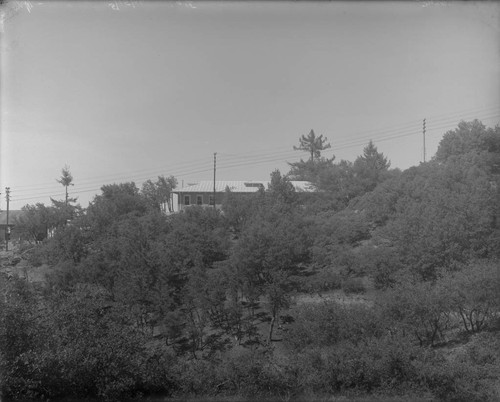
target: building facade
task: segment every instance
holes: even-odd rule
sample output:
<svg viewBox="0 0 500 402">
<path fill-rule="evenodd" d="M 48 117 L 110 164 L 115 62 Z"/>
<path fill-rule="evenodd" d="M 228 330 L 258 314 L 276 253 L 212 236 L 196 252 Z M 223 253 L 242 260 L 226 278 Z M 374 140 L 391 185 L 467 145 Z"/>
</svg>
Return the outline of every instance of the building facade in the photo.
<svg viewBox="0 0 500 402">
<path fill-rule="evenodd" d="M 24 213 L 20 210 L 10 210 L 9 213 L 8 225 L 7 222 L 7 211 L 0 211 L 0 241 L 5 241 L 6 235 L 8 235 L 12 241 L 19 238 L 19 233 L 15 229 L 16 222 L 19 217 Z"/>
<path fill-rule="evenodd" d="M 196 183 L 190 183 L 178 189 L 173 190 L 173 194 L 177 200 L 175 211 L 180 211 L 188 207 L 195 205 L 207 207 L 214 206 L 217 208 L 221 208 L 225 193 L 227 190 L 237 194 L 249 194 L 258 192 L 261 189 L 266 190 L 270 182 L 266 181 L 201 181 Z M 312 192 L 313 190 L 311 183 L 304 181 L 291 181 L 297 192 Z"/>
</svg>

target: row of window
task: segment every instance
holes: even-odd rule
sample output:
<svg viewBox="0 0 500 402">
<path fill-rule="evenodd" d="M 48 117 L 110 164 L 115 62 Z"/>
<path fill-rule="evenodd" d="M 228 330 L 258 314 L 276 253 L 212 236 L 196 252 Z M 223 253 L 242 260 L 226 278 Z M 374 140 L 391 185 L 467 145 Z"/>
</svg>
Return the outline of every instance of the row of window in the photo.
<svg viewBox="0 0 500 402">
<path fill-rule="evenodd" d="M 182 204 L 186 205 L 194 205 L 194 203 L 192 204 L 191 201 L 191 195 L 184 195 L 184 203 Z M 203 200 L 203 195 L 196 195 L 196 205 L 204 205 Z M 209 205 L 214 205 L 214 197 L 213 195 L 209 195 Z"/>
</svg>

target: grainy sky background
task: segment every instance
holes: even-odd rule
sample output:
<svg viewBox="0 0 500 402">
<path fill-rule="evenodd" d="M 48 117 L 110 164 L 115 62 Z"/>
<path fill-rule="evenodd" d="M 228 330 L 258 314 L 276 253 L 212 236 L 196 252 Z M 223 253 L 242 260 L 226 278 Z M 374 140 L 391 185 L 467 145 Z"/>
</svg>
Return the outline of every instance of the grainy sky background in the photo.
<svg viewBox="0 0 500 402">
<path fill-rule="evenodd" d="M 288 172 L 288 164 L 308 155 L 292 150 L 301 135 L 311 131 L 327 136 L 333 147 L 323 155 L 354 161 L 371 138 L 394 166 L 404 169 L 422 162 L 422 119 L 427 118 L 427 159 L 433 155 L 443 134 L 461 121 L 478 118 L 489 127 L 500 122 L 500 3 L 496 2 L 206 2 L 9 2 L 1 7 L 1 49 L 0 208 L 5 209 L 5 186 L 11 187 L 11 209 L 64 197 L 64 188 L 56 181 L 64 164 L 69 165 L 76 185 L 69 190 L 85 208 L 103 184 L 133 181 L 138 185 L 161 174 L 177 176 L 179 184 L 213 179 L 213 153 L 217 151 L 217 180 L 267 180 L 272 169 Z"/>
</svg>

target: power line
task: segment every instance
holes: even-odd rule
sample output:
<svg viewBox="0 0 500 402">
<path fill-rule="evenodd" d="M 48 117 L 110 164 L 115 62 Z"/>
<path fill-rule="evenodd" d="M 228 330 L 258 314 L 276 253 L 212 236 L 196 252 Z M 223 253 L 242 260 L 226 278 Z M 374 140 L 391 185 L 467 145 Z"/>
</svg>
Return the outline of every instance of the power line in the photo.
<svg viewBox="0 0 500 402">
<path fill-rule="evenodd" d="M 357 145 L 361 142 L 373 139 L 380 141 L 386 137 L 380 139 L 376 138 L 381 134 L 387 135 L 394 132 L 399 134 L 403 131 L 408 133 L 408 129 L 417 129 L 417 123 L 411 123 L 397 126 L 385 129 L 380 129 L 373 131 L 356 132 L 356 140 L 348 139 L 343 139 L 334 143 L 334 149 L 342 149 L 344 145 L 350 144 L 352 146 Z M 158 170 L 170 170 L 175 165 L 167 165 L 161 168 L 151 169 L 142 169 L 126 174 L 124 173 L 108 175 L 102 175 L 80 180 L 80 184 L 96 185 L 105 181 L 109 181 L 116 180 L 120 181 L 135 177 L 141 174 L 139 180 L 145 177 L 150 177 L 158 174 Z M 182 170 L 183 165 L 190 168 L 194 167 L 201 168 L 205 162 L 199 162 L 190 160 L 175 164 L 177 171 Z M 43 185 L 38 187 L 30 186 L 17 186 L 16 190 L 20 192 L 25 191 L 44 190 L 48 187 Z M 448 117 L 439 117 L 436 119 L 444 124 L 447 120 L 451 123 L 456 123 L 456 119 Z M 275 151 L 267 149 L 268 150 L 258 150 L 253 152 L 262 155 L 263 151 L 275 153 Z M 241 154 L 233 156 L 241 160 Z M 482 111 L 488 110 L 496 108 L 492 106 Z M 253 158 L 251 154 L 248 156 L 242 156 L 248 158 Z M 368 133 L 367 135 L 359 136 L 362 133 Z M 289 150 L 280 152 L 288 153 Z M 277 147 L 277 150 L 282 149 Z M 469 111 L 468 114 L 473 113 Z"/>
<path fill-rule="evenodd" d="M 171 170 L 172 167 L 181 168 L 184 166 L 190 168 L 194 166 L 201 167 L 198 161 L 186 160 L 186 161 L 169 164 L 156 168 L 141 169 L 128 173 L 118 173 L 105 175 L 93 176 L 78 180 L 82 184 L 102 183 L 104 181 L 123 180 L 138 175 L 150 177 L 158 174 L 159 171 L 164 171 Z M 406 132 L 410 129 L 416 129 L 420 123 L 420 119 L 394 126 L 372 130 L 356 131 L 348 138 L 337 140 L 334 144 L 334 149 L 338 149 L 342 145 L 349 143 L 356 146 L 362 138 L 367 140 L 373 139 L 376 140 L 379 135 L 385 135 L 393 133 L 397 133 Z M 493 105 L 486 108 L 482 108 L 472 109 L 455 112 L 451 114 L 444 114 L 431 116 L 433 123 L 439 122 L 444 123 L 448 121 L 455 124 L 457 119 L 451 116 L 460 116 L 462 120 L 467 118 L 468 114 L 475 118 L 478 113 L 493 110 L 498 111 L 500 105 Z M 17 191 L 22 191 L 25 189 L 29 191 L 47 188 L 53 182 L 47 182 L 38 186 L 34 185 L 15 186 Z M 262 154 L 267 151 L 273 152 L 281 150 L 281 147 L 273 149 L 256 149 L 254 153 Z M 352 143 L 352 136 L 356 136 L 356 142 Z M 237 158 L 241 158 L 241 154 L 233 155 Z M 484 117 L 479 116 L 480 120 Z"/>
<path fill-rule="evenodd" d="M 269 150 L 243 154 L 231 154 L 219 164 L 220 170 L 225 169 L 249 165 L 258 165 L 281 161 L 289 157 L 296 157 L 298 152 L 291 150 L 282 150 L 279 147 L 280 151 Z M 387 141 L 414 135 L 419 131 L 417 126 L 412 123 L 385 130 L 381 129 L 375 131 L 369 132 L 370 135 L 339 141 L 334 147 L 331 152 L 358 146 L 365 144 L 368 138 L 378 142 Z M 211 168 L 206 161 L 198 160 L 193 161 L 186 161 L 180 164 L 194 168 L 188 171 L 176 164 L 177 169 L 168 173 L 180 177 L 192 174 L 208 172 Z M 56 196 L 61 194 L 46 187 L 30 187 L 23 190 L 20 185 L 20 190 L 17 186 L 15 191 L 20 193 L 40 190 L 44 193 L 39 193 L 35 196 L 24 195 L 19 198 L 15 198 L 16 201 L 24 201 L 39 198 L 46 196 Z M 98 182 L 91 179 L 82 179 L 84 184 L 88 182 L 86 186 L 75 185 L 75 194 L 80 194 L 98 191 L 104 185 L 103 181 L 110 181 L 101 176 Z M 146 175 L 138 175 L 152 170 L 142 169 L 128 175 L 123 174 L 110 176 L 118 180 L 122 179 L 131 181 L 134 180 L 143 181 L 148 179 L 153 175 L 157 175 L 159 171 Z M 450 123 L 456 124 L 456 119 L 448 117 L 441 117 L 440 124 L 434 125 L 430 125 L 433 131 L 443 128 L 449 128 Z M 490 113 L 485 116 L 479 116 L 479 119 L 487 119 L 500 116 L 498 112 Z M 374 133 L 381 133 L 385 135 L 377 137 Z M 485 110 L 494 108 L 491 107 Z M 392 132 L 396 133 L 391 135 Z"/>
</svg>

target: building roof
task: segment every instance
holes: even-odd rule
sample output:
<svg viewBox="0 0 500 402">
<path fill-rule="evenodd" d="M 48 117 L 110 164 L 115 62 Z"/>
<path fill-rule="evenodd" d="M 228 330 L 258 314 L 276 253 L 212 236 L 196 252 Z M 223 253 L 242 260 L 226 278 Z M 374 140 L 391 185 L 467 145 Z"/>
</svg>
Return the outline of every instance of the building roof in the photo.
<svg viewBox="0 0 500 402">
<path fill-rule="evenodd" d="M 315 188 L 311 182 L 307 181 L 290 181 L 294 187 L 297 192 L 314 192 L 316 191 Z"/>
<path fill-rule="evenodd" d="M 23 210 L 10 210 L 9 213 L 9 226 L 15 224 L 18 217 L 23 214 Z M 7 211 L 3 210 L 1 211 L 0 212 L 0 225 L 6 225 L 7 223 Z"/>
<path fill-rule="evenodd" d="M 215 192 L 224 192 L 228 187 L 231 192 L 240 193 L 250 193 L 257 192 L 262 187 L 267 190 L 270 181 L 215 181 Z M 191 183 L 181 188 L 173 190 L 174 193 L 213 193 L 214 189 L 214 181 L 201 181 L 196 183 Z M 314 191 L 310 182 L 304 181 L 291 181 L 297 192 L 310 192 Z"/>
</svg>

